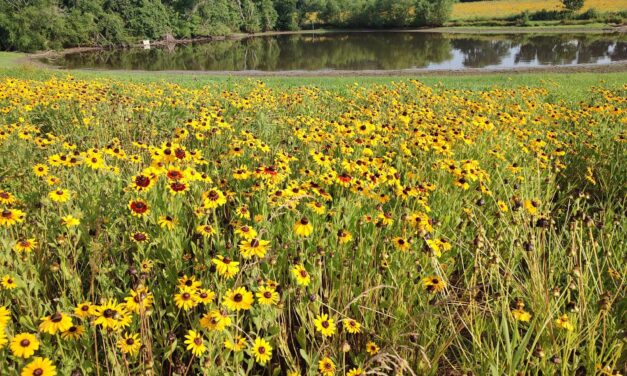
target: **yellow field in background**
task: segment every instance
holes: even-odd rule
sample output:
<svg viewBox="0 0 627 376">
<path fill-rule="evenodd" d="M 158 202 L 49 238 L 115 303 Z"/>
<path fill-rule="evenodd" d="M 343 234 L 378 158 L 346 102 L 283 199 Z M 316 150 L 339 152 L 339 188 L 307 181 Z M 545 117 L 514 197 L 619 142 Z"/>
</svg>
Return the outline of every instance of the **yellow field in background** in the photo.
<svg viewBox="0 0 627 376">
<path fill-rule="evenodd" d="M 564 9 L 560 0 L 503 0 L 501 1 L 485 1 L 465 3 L 456 3 L 453 9 L 452 20 L 475 18 L 486 18 L 505 17 L 520 13 L 526 10 L 531 11 L 538 11 L 543 9 L 552 10 Z M 594 8 L 601 12 L 627 10 L 627 0 L 586 0 L 583 10 Z"/>
</svg>

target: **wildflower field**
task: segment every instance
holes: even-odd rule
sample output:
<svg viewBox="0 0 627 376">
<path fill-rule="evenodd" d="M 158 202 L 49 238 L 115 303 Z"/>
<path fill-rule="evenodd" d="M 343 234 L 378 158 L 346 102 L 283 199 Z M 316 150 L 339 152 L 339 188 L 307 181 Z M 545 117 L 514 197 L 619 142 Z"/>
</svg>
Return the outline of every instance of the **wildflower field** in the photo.
<svg viewBox="0 0 627 376">
<path fill-rule="evenodd" d="M 565 9 L 560 0 L 488 0 L 484 1 L 455 3 L 453 7 L 452 19 L 457 20 L 475 18 L 491 18 L 512 16 L 526 11 L 533 12 L 544 10 L 557 11 Z M 583 11 L 590 9 L 594 9 L 600 12 L 622 11 L 627 9 L 627 0 L 585 0 Z"/>
<path fill-rule="evenodd" d="M 161 82 L 144 83 L 108 78 L 51 77 L 40 79 L 1 77 L 0 86 L 0 374 L 28 376 L 73 375 L 570 375 L 617 374 L 625 363 L 625 221 L 627 85 L 588 87 L 581 101 L 557 98 L 553 86 L 476 89 L 454 89 L 405 78 L 369 85 L 272 87 L 261 81 L 244 79 L 193 86 Z"/>
</svg>

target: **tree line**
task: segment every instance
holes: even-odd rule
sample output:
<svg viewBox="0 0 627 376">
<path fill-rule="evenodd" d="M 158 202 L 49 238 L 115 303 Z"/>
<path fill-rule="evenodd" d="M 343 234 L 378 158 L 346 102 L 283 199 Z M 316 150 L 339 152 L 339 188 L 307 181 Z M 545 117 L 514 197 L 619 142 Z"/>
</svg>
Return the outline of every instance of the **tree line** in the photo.
<svg viewBox="0 0 627 376">
<path fill-rule="evenodd" d="M 211 36 L 227 35 L 240 32 L 249 33 L 278 30 L 295 30 L 322 27 L 351 28 L 397 28 L 441 25 L 449 17 L 454 0 L 0 0 L 0 49 L 7 50 L 32 51 L 78 46 L 102 46 L 125 45 L 136 43 L 141 39 L 161 39 L 165 37 L 173 37 L 178 39 Z"/>
</svg>

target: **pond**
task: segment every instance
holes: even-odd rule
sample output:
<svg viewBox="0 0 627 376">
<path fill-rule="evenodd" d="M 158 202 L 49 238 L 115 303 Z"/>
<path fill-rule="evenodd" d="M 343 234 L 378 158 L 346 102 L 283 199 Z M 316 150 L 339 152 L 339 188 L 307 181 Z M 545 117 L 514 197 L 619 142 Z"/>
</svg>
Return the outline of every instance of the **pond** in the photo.
<svg viewBox="0 0 627 376">
<path fill-rule="evenodd" d="M 470 34 L 419 32 L 336 32 L 332 33 L 286 34 L 222 40 L 200 43 L 181 44 L 164 47 L 117 49 L 67 54 L 57 58 L 45 58 L 44 62 L 65 68 L 147 70 L 250 71 L 402 70 L 416 69 L 437 70 L 460 70 L 468 68 L 498 69 L 589 64 L 600 65 L 627 59 L 627 35 L 617 33 L 579 34 Z"/>
</svg>

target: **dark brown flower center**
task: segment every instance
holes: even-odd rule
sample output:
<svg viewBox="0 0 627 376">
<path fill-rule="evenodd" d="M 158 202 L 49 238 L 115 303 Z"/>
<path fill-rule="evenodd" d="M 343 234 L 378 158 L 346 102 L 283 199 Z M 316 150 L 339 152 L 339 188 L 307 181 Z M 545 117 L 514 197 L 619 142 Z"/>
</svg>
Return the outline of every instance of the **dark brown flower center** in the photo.
<svg viewBox="0 0 627 376">
<path fill-rule="evenodd" d="M 233 296 L 233 301 L 237 303 L 241 302 L 243 299 L 243 298 L 242 294 L 238 293 Z"/>
<path fill-rule="evenodd" d="M 28 339 L 24 339 L 20 341 L 20 346 L 24 347 L 28 347 L 30 345 L 30 341 Z"/>
<path fill-rule="evenodd" d="M 135 184 L 140 187 L 144 188 L 148 186 L 150 183 L 150 179 L 149 177 L 144 175 L 139 175 L 135 180 Z"/>
<path fill-rule="evenodd" d="M 44 374 L 44 370 L 42 368 L 38 368 L 33 371 L 33 376 L 42 376 Z"/>
<path fill-rule="evenodd" d="M 133 236 L 136 241 L 145 241 L 147 238 L 145 234 L 141 233 L 137 233 Z"/>
<path fill-rule="evenodd" d="M 51 316 L 51 321 L 57 323 L 61 321 L 63 317 L 62 316 L 58 311 Z"/>
</svg>

